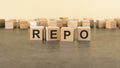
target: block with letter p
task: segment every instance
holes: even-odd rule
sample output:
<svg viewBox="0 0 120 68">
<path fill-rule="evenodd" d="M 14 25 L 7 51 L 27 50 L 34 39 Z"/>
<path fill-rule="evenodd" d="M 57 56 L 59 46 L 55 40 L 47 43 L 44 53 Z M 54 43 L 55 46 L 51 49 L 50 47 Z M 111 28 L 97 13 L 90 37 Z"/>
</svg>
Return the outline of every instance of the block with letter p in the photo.
<svg viewBox="0 0 120 68">
<path fill-rule="evenodd" d="M 91 31 L 90 27 L 78 27 L 77 31 L 78 29 L 78 41 L 90 41 L 91 39 Z"/>
<path fill-rule="evenodd" d="M 74 41 L 74 28 L 70 27 L 62 27 L 61 30 L 61 41 L 72 41 L 70 42 Z"/>
<path fill-rule="evenodd" d="M 30 28 L 30 40 L 43 40 L 44 36 L 44 27 L 42 26 L 34 26 Z"/>
<path fill-rule="evenodd" d="M 46 40 L 49 41 L 59 41 L 60 39 L 60 28 L 58 27 L 46 27 Z"/>
</svg>

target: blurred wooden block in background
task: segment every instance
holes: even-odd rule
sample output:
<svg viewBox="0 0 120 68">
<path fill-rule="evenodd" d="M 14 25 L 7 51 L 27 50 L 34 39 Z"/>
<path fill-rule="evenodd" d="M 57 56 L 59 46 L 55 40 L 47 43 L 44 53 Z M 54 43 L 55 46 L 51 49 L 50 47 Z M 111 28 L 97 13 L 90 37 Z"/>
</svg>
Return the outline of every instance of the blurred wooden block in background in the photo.
<svg viewBox="0 0 120 68">
<path fill-rule="evenodd" d="M 116 29 L 117 28 L 117 24 L 115 20 L 109 19 L 106 21 L 106 28 L 109 29 Z"/>
<path fill-rule="evenodd" d="M 79 27 L 77 28 L 78 34 L 78 41 L 90 41 L 91 39 L 91 31 L 90 27 Z"/>
<path fill-rule="evenodd" d="M 49 19 L 48 22 L 48 26 L 51 27 L 57 27 L 57 23 L 56 19 Z"/>
<path fill-rule="evenodd" d="M 30 29 L 30 40 L 43 40 L 44 36 L 44 27 L 42 26 L 32 26 Z"/>
<path fill-rule="evenodd" d="M 72 20 L 68 20 L 68 27 L 71 27 L 75 29 L 79 26 L 78 25 L 79 20 L 77 19 L 70 19 Z"/>
<path fill-rule="evenodd" d="M 57 23 L 57 27 L 61 27 L 59 28 L 63 27 L 63 21 L 61 19 L 57 19 L 56 21 Z"/>
<path fill-rule="evenodd" d="M 14 29 L 16 26 L 16 20 L 12 19 L 11 20 L 7 20 L 5 23 L 5 29 Z"/>
<path fill-rule="evenodd" d="M 59 41 L 60 39 L 60 28 L 58 27 L 46 27 L 46 40 L 49 41 Z"/>
<path fill-rule="evenodd" d="M 70 42 L 74 41 L 74 28 L 70 27 L 62 27 L 61 30 L 61 41 L 70 41 Z"/>
<path fill-rule="evenodd" d="M 102 19 L 104 20 L 97 20 L 96 23 L 96 28 L 105 28 L 106 22 L 105 24 L 106 20 Z"/>
<path fill-rule="evenodd" d="M 28 21 L 24 20 L 19 20 L 20 28 L 21 29 L 28 29 L 29 27 L 30 26 Z"/>
<path fill-rule="evenodd" d="M 5 19 L 0 19 L 0 28 L 5 27 Z"/>
<path fill-rule="evenodd" d="M 47 27 L 48 25 L 48 20 L 45 18 L 39 18 L 35 21 L 37 21 L 37 26 L 42 26 Z"/>
<path fill-rule="evenodd" d="M 116 18 L 113 20 L 115 20 L 117 24 L 116 24 L 119 29 L 120 27 L 120 18 Z"/>
<path fill-rule="evenodd" d="M 37 21 L 29 21 L 30 27 L 30 28 L 34 26 L 37 26 Z"/>
<path fill-rule="evenodd" d="M 88 20 L 82 20 L 82 27 L 90 27 L 90 21 Z"/>
<path fill-rule="evenodd" d="M 90 23 L 90 27 L 93 28 L 94 28 L 94 19 L 90 18 L 83 18 L 83 20 L 88 20 Z M 85 27 L 86 27 L 86 26 L 85 25 Z"/>
<path fill-rule="evenodd" d="M 68 17 L 61 17 L 58 19 L 62 20 L 63 27 L 67 27 L 68 23 Z"/>
</svg>

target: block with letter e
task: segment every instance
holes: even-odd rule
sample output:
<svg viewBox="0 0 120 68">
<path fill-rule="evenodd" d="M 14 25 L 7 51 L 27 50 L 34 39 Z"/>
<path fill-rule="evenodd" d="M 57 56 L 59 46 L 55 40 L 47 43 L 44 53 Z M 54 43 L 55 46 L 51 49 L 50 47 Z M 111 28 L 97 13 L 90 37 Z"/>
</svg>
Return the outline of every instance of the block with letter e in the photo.
<svg viewBox="0 0 120 68">
<path fill-rule="evenodd" d="M 74 28 L 70 27 L 62 27 L 61 30 L 61 41 L 70 41 L 70 42 L 74 41 Z"/>
<path fill-rule="evenodd" d="M 59 41 L 60 39 L 60 28 L 58 27 L 46 27 L 46 40 L 49 41 Z"/>
<path fill-rule="evenodd" d="M 90 27 L 79 27 L 77 28 L 78 34 L 78 41 L 90 41 L 91 39 L 91 31 Z"/>
<path fill-rule="evenodd" d="M 34 26 L 30 28 L 30 40 L 43 40 L 44 36 L 44 27 L 42 26 Z"/>
</svg>

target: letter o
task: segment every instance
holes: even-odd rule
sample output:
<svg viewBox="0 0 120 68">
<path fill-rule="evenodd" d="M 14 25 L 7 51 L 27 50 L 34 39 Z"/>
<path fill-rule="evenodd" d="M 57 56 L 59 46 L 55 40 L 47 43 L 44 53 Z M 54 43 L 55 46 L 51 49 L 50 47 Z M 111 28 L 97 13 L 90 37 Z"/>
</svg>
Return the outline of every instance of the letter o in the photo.
<svg viewBox="0 0 120 68">
<path fill-rule="evenodd" d="M 88 36 L 88 32 L 86 30 L 82 30 L 80 33 L 80 37 L 83 39 L 86 39 Z M 83 37 L 82 34 L 84 31 L 86 34 L 87 35 Z"/>
</svg>

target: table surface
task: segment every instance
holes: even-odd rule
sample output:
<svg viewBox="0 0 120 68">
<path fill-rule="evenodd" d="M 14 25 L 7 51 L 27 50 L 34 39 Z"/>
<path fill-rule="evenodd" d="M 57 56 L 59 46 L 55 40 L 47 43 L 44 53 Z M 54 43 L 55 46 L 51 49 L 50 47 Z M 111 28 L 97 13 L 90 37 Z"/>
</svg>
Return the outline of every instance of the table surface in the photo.
<svg viewBox="0 0 120 68">
<path fill-rule="evenodd" d="M 31 41 L 29 35 L 29 30 L 18 30 L 20 29 L 10 30 L 0 29 L 0 68 L 75 68 L 73 67 L 78 68 L 120 68 L 120 29 L 113 30 L 105 29 L 92 29 L 92 37 L 90 42 L 76 42 L 78 41 L 70 42 L 51 42 L 35 41 Z"/>
</svg>

